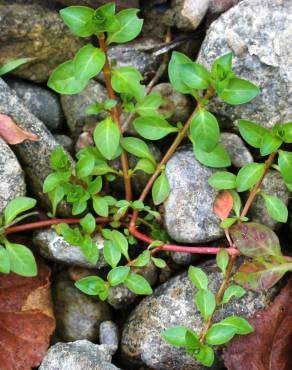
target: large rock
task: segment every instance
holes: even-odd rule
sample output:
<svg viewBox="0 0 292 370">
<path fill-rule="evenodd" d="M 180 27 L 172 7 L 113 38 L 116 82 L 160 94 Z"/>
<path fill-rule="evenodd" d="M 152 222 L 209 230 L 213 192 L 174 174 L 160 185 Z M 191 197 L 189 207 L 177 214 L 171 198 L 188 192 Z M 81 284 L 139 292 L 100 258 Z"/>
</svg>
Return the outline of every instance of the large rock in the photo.
<svg viewBox="0 0 292 370">
<path fill-rule="evenodd" d="M 241 2 L 222 15 L 212 24 L 202 45 L 197 61 L 208 66 L 219 56 L 230 52 L 234 53 L 234 70 L 238 75 L 255 83 L 261 90 L 260 94 L 250 103 L 238 106 L 230 106 L 214 98 L 208 106 L 211 111 L 216 112 L 235 120 L 242 118 L 256 121 L 267 127 L 271 127 L 277 122 L 284 122 L 292 119 L 292 77 L 291 60 L 292 56 L 291 47 L 292 25 L 292 0 L 246 0 Z"/>
<path fill-rule="evenodd" d="M 237 135 L 233 133 L 225 132 L 220 134 L 220 141 L 225 147 L 230 157 L 231 162 L 235 167 L 240 168 L 252 162 L 253 162 L 253 158 L 251 154 L 242 139 Z"/>
<path fill-rule="evenodd" d="M 205 166 L 199 163 L 195 158 L 191 148 L 188 146 L 179 149 L 168 162 L 166 166 L 166 174 L 169 181 L 171 190 L 168 198 L 164 203 L 165 212 L 164 215 L 164 221 L 167 232 L 172 238 L 178 242 L 193 243 L 208 242 L 219 238 L 225 234 L 219 226 L 220 221 L 213 212 L 213 203 L 218 192 L 208 184 L 208 179 L 216 170 Z"/>
<path fill-rule="evenodd" d="M 3 213 L 4 209 L 8 202 L 20 196 L 24 196 L 26 192 L 26 186 L 23 172 L 17 159 L 12 151 L 6 143 L 0 138 L 0 215 Z"/>
<path fill-rule="evenodd" d="M 175 369 L 186 370 L 197 370 L 206 369 L 193 358 L 185 353 L 184 349 L 171 346 L 164 341 L 161 336 L 161 332 L 176 325 L 181 325 L 186 326 L 197 332 L 201 330 L 204 324 L 202 318 L 195 305 L 194 298 L 194 294 L 197 290 L 192 285 L 185 272 L 171 279 L 166 283 L 157 288 L 152 295 L 144 299 L 135 309 L 131 314 L 125 324 L 122 335 L 122 355 L 127 366 L 132 365 L 137 367 L 143 363 L 155 370 L 171 370 Z M 219 321 L 228 316 L 235 315 L 244 317 L 248 317 L 255 313 L 256 311 L 265 307 L 270 303 L 275 294 L 276 288 L 274 288 L 260 294 L 249 292 L 239 300 L 232 300 L 227 304 L 221 307 L 215 312 L 214 321 Z M 209 287 L 213 292 L 217 291 L 222 281 L 222 275 L 214 263 L 211 262 L 201 266 L 207 274 L 209 279 Z M 217 360 L 220 349 L 216 348 Z M 214 369 L 219 368 L 214 365 Z"/>
<path fill-rule="evenodd" d="M 0 65 L 21 57 L 29 57 L 36 58 L 13 72 L 14 75 L 38 82 L 46 81 L 54 68 L 63 62 L 73 57 L 75 53 L 82 45 L 79 39 L 74 37 L 57 12 L 36 4 L 14 4 L 10 2 L 10 5 L 0 5 Z"/>
<path fill-rule="evenodd" d="M 112 357 L 106 345 L 97 345 L 85 340 L 78 340 L 78 341 L 67 343 L 58 343 L 51 347 L 38 370 L 120 370 L 110 362 Z"/>
<path fill-rule="evenodd" d="M 111 349 L 111 353 L 114 354 L 118 348 L 119 342 L 119 330 L 117 324 L 116 324 L 112 321 L 105 321 L 100 324 L 100 331 L 99 338 L 100 344 L 102 344 L 106 345 Z"/>
<path fill-rule="evenodd" d="M 59 3 L 70 6 L 75 5 L 79 5 L 90 6 L 95 8 L 100 6 L 106 3 L 108 3 L 108 0 L 58 0 Z M 116 0 L 115 2 L 117 6 L 117 9 L 122 9 L 130 7 L 134 7 L 138 8 L 139 6 L 139 1 L 137 0 Z"/>
</svg>

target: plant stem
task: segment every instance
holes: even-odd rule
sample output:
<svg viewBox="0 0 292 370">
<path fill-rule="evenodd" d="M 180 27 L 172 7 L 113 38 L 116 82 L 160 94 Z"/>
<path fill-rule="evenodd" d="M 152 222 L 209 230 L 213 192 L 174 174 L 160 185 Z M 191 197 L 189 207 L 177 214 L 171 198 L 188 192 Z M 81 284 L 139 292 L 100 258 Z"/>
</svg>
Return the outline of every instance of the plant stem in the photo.
<svg viewBox="0 0 292 370">
<path fill-rule="evenodd" d="M 110 99 L 116 100 L 116 96 L 111 84 L 111 80 L 112 74 L 111 66 L 109 62 L 107 50 L 107 46 L 104 34 L 98 35 L 98 38 L 100 47 L 104 53 L 106 58 L 105 64 L 103 68 L 103 72 L 108 95 Z M 129 175 L 129 167 L 127 153 L 122 148 L 122 152 L 120 157 L 123 174 L 125 191 L 125 199 L 131 202 L 132 196 L 132 192 L 131 179 Z M 120 119 L 120 112 L 117 106 L 114 106 L 110 111 L 112 118 L 119 130 L 122 137 L 122 131 Z"/>
</svg>

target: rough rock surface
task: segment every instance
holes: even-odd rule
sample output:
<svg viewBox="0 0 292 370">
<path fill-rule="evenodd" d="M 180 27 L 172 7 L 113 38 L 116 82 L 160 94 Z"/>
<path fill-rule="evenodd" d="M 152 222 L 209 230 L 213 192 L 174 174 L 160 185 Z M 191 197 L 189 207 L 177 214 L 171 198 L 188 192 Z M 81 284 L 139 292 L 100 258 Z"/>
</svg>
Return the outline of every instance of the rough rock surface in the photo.
<svg viewBox="0 0 292 370">
<path fill-rule="evenodd" d="M 60 0 L 57 2 L 59 2 L 68 6 L 77 5 L 81 5 L 94 7 L 98 7 L 108 2 L 108 0 Z M 116 0 L 115 2 L 117 6 L 118 9 L 121 9 L 131 7 L 138 8 L 139 6 L 139 1 L 137 0 Z"/>
<path fill-rule="evenodd" d="M 221 14 L 240 2 L 241 0 L 210 0 L 207 14 L 207 24 L 209 24 Z"/>
<path fill-rule="evenodd" d="M 197 61 L 208 66 L 219 56 L 232 51 L 234 58 L 234 70 L 238 75 L 255 83 L 261 90 L 260 94 L 250 103 L 237 106 L 230 106 L 214 98 L 208 106 L 211 111 L 216 112 L 235 120 L 241 118 L 258 122 L 267 127 L 271 127 L 277 122 L 287 122 L 292 119 L 292 70 L 291 65 L 292 51 L 291 47 L 292 27 L 292 2 L 288 0 L 244 0 L 219 17 L 217 21 L 213 22 L 202 45 Z"/>
<path fill-rule="evenodd" d="M 177 325 L 184 325 L 196 331 L 202 330 L 203 321 L 195 305 L 194 298 L 195 289 L 188 278 L 186 272 L 171 279 L 167 282 L 156 289 L 152 295 L 144 299 L 134 310 L 130 315 L 124 327 L 122 335 L 122 354 L 126 366 L 133 365 L 137 367 L 143 363 L 155 370 L 171 370 L 175 369 L 186 370 L 200 370 L 206 368 L 196 362 L 196 360 L 190 356 L 186 355 L 184 349 L 174 347 L 168 344 L 161 338 L 160 334 L 162 331 Z M 273 288 L 261 294 L 249 292 L 243 297 L 237 301 L 232 300 L 221 309 L 217 310 L 214 316 L 215 321 L 220 321 L 222 318 L 233 315 L 238 315 L 244 317 L 250 316 L 258 310 L 268 305 L 274 296 L 277 289 Z M 207 274 L 209 279 L 209 288 L 214 292 L 219 288 L 222 277 L 214 263 L 211 261 L 201 266 Z M 217 368 L 215 363 L 214 368 Z"/>
<path fill-rule="evenodd" d="M 118 326 L 112 321 L 105 321 L 100 324 L 99 332 L 100 330 L 99 336 L 99 340 L 100 344 L 103 344 L 108 346 L 111 350 L 111 354 L 113 354 L 117 351 L 119 343 L 119 335 Z"/>
<path fill-rule="evenodd" d="M 2 214 L 7 203 L 15 198 L 20 196 L 24 196 L 26 192 L 26 186 L 23 172 L 17 159 L 12 151 L 6 143 L 0 138 L 0 215 Z"/>
<path fill-rule="evenodd" d="M 220 138 L 220 142 L 224 145 L 230 157 L 231 162 L 235 167 L 240 168 L 252 162 L 253 162 L 253 158 L 247 147 L 245 145 L 243 141 L 238 135 L 231 133 L 226 132 L 221 134 Z"/>
<path fill-rule="evenodd" d="M 78 341 L 67 343 L 58 343 L 50 348 L 41 365 L 39 370 L 120 370 L 115 365 L 111 364 L 111 355 L 107 346 L 94 344 L 86 340 L 78 340 Z"/>
<path fill-rule="evenodd" d="M 12 73 L 23 78 L 38 82 L 46 81 L 54 68 L 63 62 L 73 57 L 75 53 L 82 45 L 79 39 L 74 37 L 57 12 L 36 4 L 9 4 L 2 5 L 0 0 L 0 65 L 21 57 L 29 57 L 36 58 Z"/>
<path fill-rule="evenodd" d="M 164 203 L 164 221 L 167 232 L 172 238 L 178 242 L 192 243 L 207 242 L 219 238 L 224 234 L 222 229 L 219 226 L 220 220 L 213 214 L 213 203 L 216 197 L 217 191 L 208 184 L 208 178 L 217 170 L 205 166 L 199 163 L 195 158 L 191 148 L 188 146 L 178 150 L 169 161 L 166 166 L 166 174 L 169 181 L 171 190 L 168 198 Z"/>
<path fill-rule="evenodd" d="M 110 320 L 111 317 L 109 305 L 105 302 L 100 301 L 95 297 L 88 296 L 77 289 L 71 281 L 64 279 L 60 277 L 53 286 L 53 299 L 57 328 L 57 335 L 65 341 L 71 341 L 85 339 L 92 341 L 97 341 L 99 337 L 99 327 L 102 321 Z"/>
</svg>

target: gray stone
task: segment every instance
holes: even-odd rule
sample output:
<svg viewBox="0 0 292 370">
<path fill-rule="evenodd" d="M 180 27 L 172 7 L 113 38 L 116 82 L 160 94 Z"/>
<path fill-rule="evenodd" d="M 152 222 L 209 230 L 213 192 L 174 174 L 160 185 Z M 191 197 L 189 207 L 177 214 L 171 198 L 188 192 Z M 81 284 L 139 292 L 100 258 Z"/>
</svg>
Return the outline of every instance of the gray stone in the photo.
<svg viewBox="0 0 292 370">
<path fill-rule="evenodd" d="M 6 143 L 0 138 L 0 215 L 2 214 L 8 202 L 20 196 L 25 196 L 26 190 L 26 186 L 23 172 L 17 159 L 12 151 Z"/>
<path fill-rule="evenodd" d="M 95 8 L 100 6 L 108 2 L 108 0 L 58 0 L 59 3 L 69 6 L 76 5 L 81 5 L 90 6 Z M 118 10 L 131 7 L 138 8 L 139 6 L 139 1 L 137 0 L 116 0 L 115 2 Z"/>
<path fill-rule="evenodd" d="M 207 24 L 209 24 L 217 18 L 222 13 L 223 13 L 232 7 L 237 4 L 243 0 L 210 0 L 207 15 Z"/>
<path fill-rule="evenodd" d="M 51 229 L 44 230 L 39 230 L 34 232 L 33 237 L 33 244 L 37 249 L 38 251 L 43 257 L 53 261 L 66 264 L 72 266 L 77 266 L 89 268 L 97 268 L 99 269 L 107 265 L 102 252 L 101 253 L 104 243 L 104 239 L 100 235 L 96 235 L 95 238 L 97 248 L 100 250 L 100 254 L 98 262 L 94 264 L 86 260 L 80 248 L 79 247 L 70 245 L 62 236 L 57 234 L 55 230 Z"/>
<path fill-rule="evenodd" d="M 197 261 L 198 259 L 198 255 L 190 253 L 186 253 L 174 252 L 172 254 L 171 252 L 171 257 L 174 262 L 179 265 L 187 266 Z"/>
<path fill-rule="evenodd" d="M 65 150 L 71 154 L 74 152 L 74 143 L 72 138 L 66 135 L 60 134 L 59 134 L 54 135 L 54 136 L 58 143 L 62 145 Z"/>
<path fill-rule="evenodd" d="M 274 170 L 270 170 L 266 175 L 263 181 L 261 188 L 262 191 L 269 195 L 275 196 L 279 198 L 287 205 L 289 200 L 290 193 L 285 184 L 280 173 Z M 271 218 L 268 213 L 265 204 L 264 200 L 262 196 L 258 195 L 253 202 L 250 209 L 250 215 L 253 221 L 263 224 L 273 229 L 279 226 L 279 223 Z"/>
<path fill-rule="evenodd" d="M 213 212 L 213 203 L 218 192 L 208 184 L 208 178 L 217 170 L 205 166 L 201 164 L 196 160 L 190 146 L 179 148 L 166 165 L 166 173 L 171 189 L 169 196 L 164 203 L 164 221 L 167 232 L 172 238 L 178 242 L 193 243 L 208 242 L 219 238 L 224 235 L 223 230 L 219 227 L 220 221 Z"/>
<path fill-rule="evenodd" d="M 43 122 L 52 133 L 60 132 L 63 128 L 64 119 L 63 114 L 58 95 L 52 91 L 38 85 L 20 80 L 13 79 L 9 78 L 6 81 L 9 86 L 15 91 L 18 97 L 22 100 L 24 105 L 28 108 L 30 112 Z"/>
<path fill-rule="evenodd" d="M 217 99 L 213 99 L 208 106 L 209 110 L 228 117 L 233 121 L 241 118 L 258 122 L 266 127 L 271 127 L 278 122 L 286 122 L 292 119 L 292 76 L 291 59 L 292 55 L 291 48 L 292 24 L 292 2 L 288 0 L 244 0 L 220 16 L 210 27 L 201 48 L 197 61 L 208 66 L 218 57 L 232 51 L 234 58 L 234 70 L 236 74 L 255 83 L 261 90 L 260 94 L 250 103 L 237 106 L 230 106 Z"/>
<path fill-rule="evenodd" d="M 44 180 L 51 171 L 50 164 L 50 158 L 52 150 L 59 144 L 43 123 L 30 112 L 23 104 L 20 98 L 18 98 L 15 92 L 0 78 L 0 111 L 4 114 L 9 115 L 15 122 L 18 126 L 27 131 L 31 132 L 39 137 L 39 141 L 29 141 L 27 140 L 20 144 L 15 145 L 14 148 L 25 172 L 33 195 L 43 203 L 40 204 L 50 210 L 51 210 L 51 205 L 46 195 L 42 194 L 42 189 Z M 59 214 L 66 215 L 70 214 L 70 209 L 64 201 L 59 208 Z"/>
<path fill-rule="evenodd" d="M 109 305 L 105 302 L 100 301 L 95 297 L 88 296 L 77 289 L 71 281 L 64 279 L 60 276 L 53 286 L 53 290 L 52 294 L 57 328 L 57 335 L 65 341 L 73 341 L 82 339 L 86 339 L 92 341 L 97 341 L 99 337 L 99 327 L 102 321 L 110 320 L 111 316 Z"/>
<path fill-rule="evenodd" d="M 220 141 L 225 147 L 230 157 L 231 161 L 231 162 L 235 167 L 240 168 L 252 162 L 253 162 L 253 158 L 247 147 L 245 145 L 242 139 L 237 135 L 232 133 L 224 132 L 225 133 L 221 133 L 220 140 Z"/>
<path fill-rule="evenodd" d="M 107 346 L 94 344 L 86 340 L 78 340 L 78 341 L 67 343 L 58 343 L 51 347 L 43 360 L 39 370 L 122 370 L 111 363 L 111 355 L 108 350 Z"/>
<path fill-rule="evenodd" d="M 188 327 L 196 332 L 200 332 L 204 324 L 202 318 L 195 305 L 194 296 L 197 290 L 193 286 L 188 278 L 186 272 L 171 279 L 167 282 L 157 288 L 151 296 L 143 299 L 130 315 L 123 329 L 121 345 L 122 354 L 124 361 L 127 366 L 144 364 L 155 370 L 171 370 L 175 369 L 186 370 L 202 370 L 207 368 L 198 363 L 194 358 L 186 354 L 184 349 L 175 347 L 168 344 L 161 338 L 161 332 L 177 325 L 182 325 Z M 243 317 L 249 317 L 258 310 L 267 306 L 273 298 L 277 289 L 273 288 L 260 294 L 252 292 L 248 292 L 245 296 L 237 300 L 232 300 L 227 304 L 219 308 L 214 315 L 214 322 L 217 322 L 228 316 L 237 315 Z M 206 264 L 199 266 L 207 273 L 209 280 L 209 289 L 214 292 L 217 291 L 222 281 L 222 275 L 219 271 L 214 262 L 211 261 Z M 221 348 L 215 348 L 217 362 L 219 353 Z M 215 362 L 213 369 L 218 369 L 218 363 Z"/>
<path fill-rule="evenodd" d="M 13 72 L 13 74 L 23 78 L 38 82 L 46 81 L 50 75 L 53 69 L 63 62 L 73 57 L 75 53 L 82 45 L 80 39 L 74 37 L 57 12 L 37 4 L 14 4 L 8 5 L 0 5 L 0 65 L 21 57 L 30 57 L 35 59 L 22 66 Z"/>
<path fill-rule="evenodd" d="M 112 321 L 105 321 L 100 324 L 100 326 L 99 331 L 100 329 L 99 340 L 100 344 L 103 344 L 108 346 L 111 350 L 111 354 L 113 354 L 117 351 L 119 343 L 119 337 L 118 326 Z"/>
</svg>

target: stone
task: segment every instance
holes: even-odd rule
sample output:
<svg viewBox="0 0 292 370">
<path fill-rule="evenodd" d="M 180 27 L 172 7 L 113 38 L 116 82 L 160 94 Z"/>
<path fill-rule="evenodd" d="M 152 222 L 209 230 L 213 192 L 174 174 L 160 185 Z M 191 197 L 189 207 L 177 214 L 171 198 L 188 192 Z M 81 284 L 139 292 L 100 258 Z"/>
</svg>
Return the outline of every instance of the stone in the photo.
<svg viewBox="0 0 292 370">
<path fill-rule="evenodd" d="M 98 300 L 96 297 L 92 297 L 83 293 L 75 287 L 71 281 L 67 280 L 62 277 L 58 277 L 57 280 L 53 286 L 53 291 L 52 293 L 55 317 L 56 319 L 57 334 L 63 341 L 73 341 L 82 339 L 86 339 L 92 341 L 97 341 L 99 337 L 99 327 L 101 322 L 112 319 L 109 305 L 105 302 Z"/>
<path fill-rule="evenodd" d="M 111 347 L 111 353 L 112 355 L 117 351 L 119 343 L 119 337 L 118 326 L 112 321 L 105 321 L 100 324 L 100 326 L 99 331 L 100 329 L 99 340 L 100 344 L 102 344 L 107 345 L 110 349 Z"/>
<path fill-rule="evenodd" d="M 237 75 L 254 83 L 260 88 L 260 94 L 248 104 L 233 106 L 228 105 L 218 99 L 212 99 L 207 108 L 211 111 L 229 117 L 233 122 L 241 118 L 257 122 L 270 129 L 277 122 L 282 123 L 290 121 L 292 117 L 292 75 L 291 62 L 292 54 L 290 42 L 292 34 L 292 2 L 288 0 L 250 0 L 241 2 L 220 16 L 210 27 L 201 48 L 197 61 L 208 67 L 216 58 L 229 52 L 233 53 L 234 70 Z"/>
<path fill-rule="evenodd" d="M 240 168 L 252 162 L 253 162 L 253 158 L 251 154 L 242 139 L 237 135 L 233 133 L 226 132 L 222 132 L 220 137 L 220 141 L 225 147 L 230 157 L 231 162 L 235 167 Z"/>
<path fill-rule="evenodd" d="M 101 235 L 97 234 L 94 239 L 97 247 L 100 251 L 99 259 L 96 264 L 94 264 L 86 260 L 80 248 L 79 247 L 70 245 L 62 236 L 57 234 L 55 230 L 51 229 L 46 229 L 42 230 L 34 231 L 33 238 L 33 244 L 37 249 L 38 253 L 42 255 L 44 258 L 60 263 L 66 264 L 72 266 L 77 266 L 89 268 L 95 268 L 99 269 L 107 265 L 105 260 L 103 256 L 102 249 L 104 244 L 104 240 Z"/>
<path fill-rule="evenodd" d="M 166 165 L 166 174 L 171 188 L 170 193 L 164 204 L 164 222 L 166 230 L 173 240 L 178 242 L 191 243 L 197 243 L 206 242 L 218 239 L 224 235 L 223 230 L 219 227 L 220 221 L 218 217 L 213 213 L 213 204 L 218 192 L 208 184 L 208 178 L 217 170 L 205 166 L 199 163 L 195 158 L 192 150 L 190 146 L 185 146 L 178 149 Z"/>
<path fill-rule="evenodd" d="M 188 253 L 172 252 L 171 255 L 172 260 L 178 265 L 187 266 L 197 261 L 199 257 L 196 254 Z"/>
<path fill-rule="evenodd" d="M 21 57 L 29 57 L 34 59 L 13 72 L 14 75 L 36 82 L 43 82 L 47 80 L 53 70 L 60 64 L 73 57 L 79 48 L 83 45 L 79 38 L 75 37 L 63 21 L 57 11 L 51 10 L 38 4 L 22 4 L 10 3 L 10 5 L 0 5 L 0 65 Z"/>
<path fill-rule="evenodd" d="M 161 332 L 167 329 L 178 325 L 182 325 L 188 327 L 196 332 L 200 331 L 204 325 L 203 320 L 195 305 L 194 295 L 197 291 L 188 278 L 187 273 L 183 273 L 172 278 L 167 282 L 157 288 L 151 296 L 144 298 L 132 312 L 125 323 L 122 334 L 121 347 L 123 362 L 127 368 L 131 366 L 136 366 L 135 368 L 143 364 L 152 369 L 159 370 L 171 370 L 175 369 L 186 370 L 202 370 L 207 368 L 198 363 L 194 358 L 186 354 L 184 349 L 172 346 L 163 340 L 161 336 Z M 214 315 L 214 322 L 217 322 L 228 316 L 237 315 L 245 318 L 251 316 L 257 311 L 267 306 L 272 301 L 278 288 L 273 288 L 259 294 L 250 291 L 240 299 L 232 300 L 227 304 L 219 308 Z M 209 280 L 209 289 L 214 292 L 217 291 L 222 281 L 222 276 L 214 261 L 210 261 L 202 265 L 198 265 L 207 273 Z M 219 352 L 223 348 L 214 347 L 216 354 L 217 362 Z M 221 368 L 216 361 L 212 368 L 216 369 Z"/>
<path fill-rule="evenodd" d="M 265 177 L 261 186 L 261 190 L 268 195 L 279 197 L 287 206 L 289 201 L 290 193 L 284 182 L 280 173 L 274 170 L 269 170 Z M 251 217 L 253 222 L 257 222 L 265 225 L 273 229 L 277 228 L 279 226 L 279 222 L 276 221 L 270 217 L 267 211 L 264 200 L 262 196 L 258 195 L 253 202 L 250 209 L 249 213 Z"/>
<path fill-rule="evenodd" d="M 17 96 L 21 99 L 23 103 L 29 110 L 33 114 L 44 123 L 51 132 L 54 133 L 60 132 L 64 127 L 64 117 L 60 103 L 58 95 L 52 91 L 45 88 L 36 84 L 31 83 L 24 81 L 10 78 L 6 80 L 6 81 L 9 86 L 16 92 Z"/>
<path fill-rule="evenodd" d="M 83 126 L 86 124 L 91 126 L 94 128 L 97 121 L 102 119 L 106 115 L 103 113 L 96 115 L 89 115 L 85 113 L 86 109 L 90 104 L 98 102 L 101 103 L 107 99 L 107 95 L 106 90 L 101 84 L 93 80 L 91 80 L 85 89 L 81 93 L 72 95 L 61 95 L 61 102 L 68 126 L 71 133 L 75 139 L 82 131 Z"/>
<path fill-rule="evenodd" d="M 108 346 L 94 344 L 87 340 L 78 340 L 78 341 L 67 343 L 58 343 L 51 347 L 43 360 L 39 370 L 122 370 L 110 363 L 112 357 L 107 347 Z"/>
<path fill-rule="evenodd" d="M 59 3 L 69 6 L 76 5 L 80 5 L 89 6 L 95 8 L 100 6 L 108 2 L 108 0 L 58 0 Z M 130 7 L 139 8 L 139 1 L 137 0 L 116 0 L 115 2 L 118 10 L 126 8 L 132 8 Z"/>
<path fill-rule="evenodd" d="M 33 196 L 40 200 L 42 206 L 48 210 L 51 210 L 51 204 L 48 198 L 42 191 L 44 181 L 48 174 L 52 172 L 50 166 L 50 158 L 52 150 L 59 144 L 43 123 L 28 110 L 23 104 L 20 98 L 18 98 L 15 92 L 0 78 L 0 111 L 13 119 L 18 126 L 27 131 L 31 132 L 39 137 L 39 141 L 29 141 L 27 140 L 20 144 L 15 145 L 14 148 L 22 167 L 26 174 L 28 183 L 32 192 Z M 60 216 L 61 215 L 67 216 L 71 214 L 70 209 L 67 203 L 62 202 L 58 208 Z"/>
<path fill-rule="evenodd" d="M 25 196 L 26 192 L 26 186 L 25 181 L 24 174 L 18 161 L 13 152 L 5 142 L 0 138 L 0 215 L 2 214 L 8 202 L 16 198 L 21 196 Z"/>
<path fill-rule="evenodd" d="M 64 149 L 72 155 L 74 151 L 74 143 L 72 138 L 67 135 L 59 134 L 54 135 L 55 138 L 58 143 L 63 146 Z"/>
<path fill-rule="evenodd" d="M 209 24 L 217 18 L 222 13 L 223 13 L 232 7 L 237 4 L 243 0 L 210 0 L 207 15 L 207 24 Z"/>
</svg>

